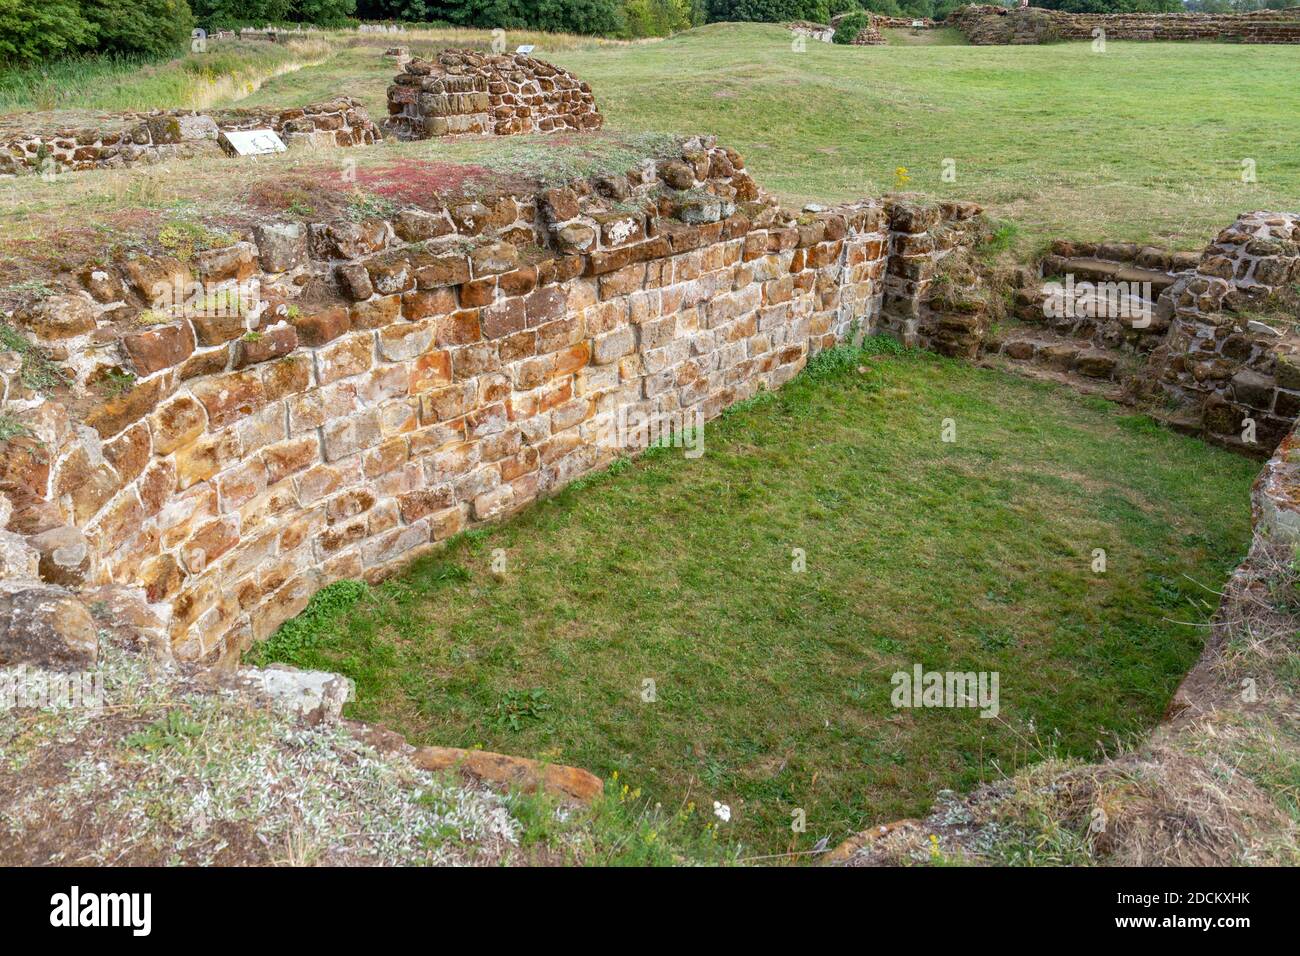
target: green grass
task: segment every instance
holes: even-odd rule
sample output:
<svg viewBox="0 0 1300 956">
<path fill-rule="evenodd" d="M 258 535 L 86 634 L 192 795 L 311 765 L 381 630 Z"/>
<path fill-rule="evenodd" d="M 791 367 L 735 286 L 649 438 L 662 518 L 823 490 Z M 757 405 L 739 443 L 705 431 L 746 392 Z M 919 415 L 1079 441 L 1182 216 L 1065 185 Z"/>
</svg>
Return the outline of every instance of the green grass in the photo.
<svg viewBox="0 0 1300 956">
<path fill-rule="evenodd" d="M 899 165 L 910 171 L 909 189 L 937 198 L 973 199 L 1022 227 L 1016 251 L 1031 251 L 1053 238 L 1146 240 L 1197 249 L 1242 211 L 1264 208 L 1294 209 L 1300 198 L 1300 155 L 1294 148 L 1295 124 L 1287 119 L 1300 113 L 1300 86 L 1277 81 L 1296 67 L 1296 51 L 1286 46 L 1109 42 L 1105 54 L 1094 54 L 1088 42 L 1021 47 L 971 47 L 948 31 L 890 31 L 887 47 L 849 47 L 809 42 L 804 53 L 793 53 L 787 31 L 763 24 L 713 24 L 663 41 L 630 45 L 538 38 L 538 56 L 552 59 L 590 82 L 612 131 L 712 133 L 742 152 L 760 183 L 791 203 L 844 200 L 891 191 Z M 393 68 L 374 48 L 352 47 L 321 66 L 271 80 L 248 103 L 298 105 L 344 89 L 381 116 Z M 1257 183 L 1242 183 L 1242 159 L 1255 159 Z M 942 181 L 944 159 L 956 160 L 956 182 Z M 488 38 L 461 30 L 454 43 Z"/>
<path fill-rule="evenodd" d="M 563 51 L 555 59 L 589 81 L 614 128 L 710 131 L 745 155 L 759 182 L 793 201 L 846 199 L 889 191 L 898 165 L 910 170 L 910 188 L 930 195 L 986 202 L 999 216 L 1016 220 L 1034 242 L 1056 237 L 1168 240 L 1179 246 L 1198 248 L 1241 211 L 1262 208 L 1294 208 L 1300 199 L 1300 163 L 1289 118 L 1300 112 L 1300 87 L 1276 82 L 1296 65 L 1296 50 L 1283 46 L 1109 42 L 1106 54 L 1093 54 L 1089 42 L 1027 47 L 916 46 L 846 47 L 809 43 L 805 53 L 795 54 L 783 29 L 762 25 L 715 25 L 634 50 Z M 1258 183 L 1243 184 L 1240 178 L 1242 158 L 1255 159 Z M 941 181 L 944 158 L 956 159 L 956 182 Z M 1220 76 L 1232 76 L 1231 83 L 1206 85 Z"/>
<path fill-rule="evenodd" d="M 715 799 L 733 808 L 717 840 L 743 843 L 742 855 L 804 851 L 824 836 L 834 842 L 870 824 L 922 813 L 940 788 L 966 789 L 1049 752 L 1091 758 L 1102 742 L 1128 738 L 1152 726 L 1201 647 L 1203 622 L 1249 537 L 1248 489 L 1257 465 L 1164 430 L 1133 427 L 1126 411 L 1103 401 L 927 355 L 858 355 L 836 350 L 787 387 L 733 410 L 708 428 L 703 458 L 660 449 L 532 507 L 506 524 L 467 534 L 380 586 L 337 583 L 253 656 L 340 671 L 358 681 L 352 717 L 388 724 L 418 743 L 481 747 L 583 766 L 608 779 L 615 772 L 672 815 L 693 802 L 709 820 Z M 933 670 L 999 671 L 1002 713 L 989 721 L 970 709 L 895 710 L 889 676 L 916 663 Z M 956 420 L 957 442 L 939 441 L 945 418 Z M 1090 569 L 1097 547 L 1108 552 L 1104 575 Z M 807 814 L 807 832 L 790 832 L 795 809 Z M 806 572 L 793 571 L 794 548 L 806 554 Z"/>
<path fill-rule="evenodd" d="M 117 57 L 87 57 L 63 60 L 36 66 L 0 70 L 0 114 L 28 111 L 138 111 L 159 108 L 198 108 L 237 101 L 255 90 L 262 81 L 280 71 L 325 58 L 330 48 L 325 41 L 316 38 L 279 44 L 248 41 L 213 42 L 206 53 L 189 53 L 178 58 L 154 60 Z M 56 118 L 59 124 L 75 125 L 81 118 L 73 115 Z"/>
</svg>

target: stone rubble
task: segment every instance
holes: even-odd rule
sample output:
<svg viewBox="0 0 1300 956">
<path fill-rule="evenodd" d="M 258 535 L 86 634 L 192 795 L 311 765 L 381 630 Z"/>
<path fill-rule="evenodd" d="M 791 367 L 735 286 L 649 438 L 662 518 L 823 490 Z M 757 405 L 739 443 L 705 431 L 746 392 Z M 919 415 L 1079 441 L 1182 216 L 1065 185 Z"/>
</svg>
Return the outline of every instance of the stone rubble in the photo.
<svg viewBox="0 0 1300 956">
<path fill-rule="evenodd" d="M 156 163 L 166 159 L 210 153 L 219 155 L 218 133 L 259 128 L 272 128 L 290 149 L 348 147 L 375 144 L 379 139 L 379 132 L 359 102 L 345 95 L 326 102 L 285 110 L 229 109 L 204 113 L 186 110 L 155 111 L 150 113 L 102 114 L 99 124 L 37 131 L 0 127 L 0 176 L 62 170 L 75 171 Z"/>
</svg>

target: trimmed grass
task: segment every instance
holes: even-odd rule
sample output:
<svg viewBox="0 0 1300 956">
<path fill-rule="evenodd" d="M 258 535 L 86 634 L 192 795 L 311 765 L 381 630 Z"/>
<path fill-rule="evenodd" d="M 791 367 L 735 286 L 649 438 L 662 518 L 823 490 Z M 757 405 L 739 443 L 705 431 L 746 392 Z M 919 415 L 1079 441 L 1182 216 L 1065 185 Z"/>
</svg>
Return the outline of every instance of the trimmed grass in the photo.
<svg viewBox="0 0 1300 956">
<path fill-rule="evenodd" d="M 1248 490 L 1258 465 L 1164 430 L 1107 402 L 927 355 L 860 356 L 838 351 L 780 391 L 731 412 L 707 429 L 705 455 L 693 461 L 664 448 L 568 489 L 500 526 L 472 532 L 377 588 L 341 583 L 319 594 L 312 609 L 255 651 L 252 657 L 344 672 L 359 682 L 352 716 L 397 728 L 415 742 L 485 748 L 575 764 L 627 782 L 672 813 L 693 803 L 706 820 L 716 799 L 733 809 L 719 839 L 741 841 L 744 856 L 810 849 L 822 837 L 833 843 L 867 825 L 923 813 L 939 788 L 967 789 L 1048 753 L 1088 757 L 1153 725 L 1199 650 L 1217 588 L 1243 552 L 1248 536 Z M 894 709 L 890 676 L 920 663 L 928 670 L 998 671 L 1001 714 L 985 720 L 974 709 Z M 956 422 L 956 443 L 939 440 L 947 417 Z M 791 832 L 792 812 L 806 812 L 807 832 Z M 1097 548 L 1107 551 L 1105 574 L 1090 569 Z M 794 571 L 795 548 L 806 554 L 806 571 Z"/>
</svg>

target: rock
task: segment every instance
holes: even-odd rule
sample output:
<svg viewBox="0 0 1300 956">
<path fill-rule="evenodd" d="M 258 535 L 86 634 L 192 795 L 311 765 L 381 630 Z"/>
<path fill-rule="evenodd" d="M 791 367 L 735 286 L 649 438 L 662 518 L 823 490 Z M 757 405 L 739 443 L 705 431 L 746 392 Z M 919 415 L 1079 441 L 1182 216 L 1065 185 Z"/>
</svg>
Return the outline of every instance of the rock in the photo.
<svg viewBox="0 0 1300 956">
<path fill-rule="evenodd" d="M 237 341 L 234 355 L 233 368 L 237 370 L 256 364 L 280 358 L 293 352 L 298 347 L 298 336 L 294 325 L 283 323 L 268 329 L 255 337 L 251 334 Z"/>
<path fill-rule="evenodd" d="M 133 644 L 149 651 L 154 661 L 164 663 L 173 660 L 172 650 L 165 625 L 156 613 L 148 607 L 145 594 L 138 588 L 129 588 L 119 585 L 107 585 L 92 591 L 80 593 L 81 599 L 101 626 L 113 629 L 121 636 L 128 638 Z"/>
<path fill-rule="evenodd" d="M 541 199 L 542 208 L 548 220 L 553 223 L 565 222 L 579 216 L 579 206 L 577 194 L 571 189 L 560 187 L 553 187 L 542 192 Z"/>
<path fill-rule="evenodd" d="M 260 224 L 254 228 L 254 237 L 259 253 L 259 260 L 263 270 L 272 273 L 286 272 L 307 263 L 308 253 L 306 230 L 298 223 L 281 222 Z"/>
<path fill-rule="evenodd" d="M 236 681 L 239 686 L 269 699 L 273 705 L 304 717 L 312 725 L 338 720 L 345 704 L 355 697 L 355 685 L 350 679 L 331 672 L 302 670 L 284 665 L 271 665 L 265 668 L 244 667 L 237 670 Z"/>
<path fill-rule="evenodd" d="M 50 584 L 72 587 L 77 587 L 85 582 L 90 571 L 92 563 L 89 542 L 81 532 L 69 525 L 49 529 L 31 538 L 28 543 L 39 553 L 39 578 Z"/>
<path fill-rule="evenodd" d="M 661 163 L 658 168 L 658 176 L 670 187 L 677 190 L 689 190 L 695 185 L 695 174 L 693 169 L 682 160 L 670 160 Z"/>
<path fill-rule="evenodd" d="M 41 300 L 17 312 L 17 321 L 43 340 L 54 341 L 72 338 L 92 331 L 96 328 L 95 313 L 88 296 L 76 295 L 54 295 Z"/>
<path fill-rule="evenodd" d="M 1270 377 L 1248 369 L 1243 369 L 1232 376 L 1231 382 L 1235 399 L 1241 403 L 1259 409 L 1267 409 L 1271 407 L 1274 383 Z"/>
<path fill-rule="evenodd" d="M 1089 349 L 1079 353 L 1076 360 L 1076 370 L 1081 374 L 1092 378 L 1109 379 L 1113 377 L 1116 367 L 1116 358 L 1112 353 L 1097 349 Z"/>
<path fill-rule="evenodd" d="M 407 242 L 419 242 L 447 235 L 454 229 L 445 215 L 437 215 L 417 209 L 408 209 L 399 212 L 394 222 L 394 227 L 398 237 Z"/>
<path fill-rule="evenodd" d="M 477 202 L 459 204 L 451 209 L 451 216 L 458 231 L 467 234 L 476 235 L 482 231 L 491 219 L 491 212 L 484 204 Z"/>
<path fill-rule="evenodd" d="M 218 125 L 212 117 L 203 114 L 176 116 L 176 121 L 181 142 L 196 142 L 208 140 L 215 142 L 220 131 Z"/>
<path fill-rule="evenodd" d="M 0 579 L 36 578 L 39 563 L 39 555 L 22 536 L 6 531 L 0 531 Z"/>
<path fill-rule="evenodd" d="M 123 348 L 131 362 L 131 366 L 140 377 L 146 377 L 158 371 L 179 365 L 195 351 L 195 337 L 190 323 L 182 322 L 177 324 L 160 326 L 126 334 L 121 340 Z"/>
<path fill-rule="evenodd" d="M 196 257 L 197 269 L 203 281 L 208 283 L 232 280 L 244 281 L 252 277 L 257 271 L 257 264 L 255 256 L 258 250 L 251 242 L 240 242 L 227 247 L 208 250 L 198 253 Z"/>
<path fill-rule="evenodd" d="M 352 301 L 364 301 L 374 294 L 374 290 L 368 270 L 364 266 L 354 263 L 347 263 L 337 267 L 336 272 L 341 289 Z"/>
<path fill-rule="evenodd" d="M 557 245 L 560 251 L 569 254 L 580 254 L 589 251 L 595 243 L 596 235 L 594 228 L 582 223 L 571 223 L 557 231 L 555 236 Z"/>
<path fill-rule="evenodd" d="M 25 582 L 0 582 L 0 667 L 24 664 L 55 669 L 83 670 L 94 665 L 98 654 L 98 637 L 94 621 L 84 605 L 64 589 Z"/>
<path fill-rule="evenodd" d="M 1055 344 L 1043 347 L 1038 354 L 1041 362 L 1049 367 L 1067 371 L 1073 364 L 1080 350 L 1074 346 L 1066 344 Z"/>
<path fill-rule="evenodd" d="M 1278 386 L 1285 389 L 1300 390 L 1300 356 L 1292 355 L 1279 355 L 1276 362 L 1275 373 Z"/>
<path fill-rule="evenodd" d="M 125 291 L 118 277 L 113 271 L 101 267 L 92 263 L 84 267 L 78 275 L 83 285 L 93 298 L 100 303 L 105 304 L 122 300 L 125 295 Z"/>
<path fill-rule="evenodd" d="M 1277 329 L 1260 321 L 1251 319 L 1247 323 L 1247 330 L 1253 333 L 1267 335 L 1273 337 L 1281 337 L 1282 333 Z"/>
<path fill-rule="evenodd" d="M 498 241 L 476 248 L 471 255 L 473 274 L 478 276 L 503 273 L 515 269 L 519 262 L 518 250 L 512 243 Z"/>
<path fill-rule="evenodd" d="M 678 219 L 689 224 L 703 224 L 719 221 L 734 212 L 734 206 L 728 202 L 724 202 L 713 196 L 706 197 L 692 197 L 676 204 L 675 213 Z"/>
<path fill-rule="evenodd" d="M 454 769 L 484 781 L 504 787 L 515 787 L 531 792 L 541 789 L 547 794 L 571 801 L 590 803 L 603 793 L 603 785 L 600 779 L 588 771 L 570 766 L 543 764 L 535 760 L 484 751 L 442 747 L 419 747 L 412 756 L 413 762 L 422 769 L 438 772 Z"/>
</svg>

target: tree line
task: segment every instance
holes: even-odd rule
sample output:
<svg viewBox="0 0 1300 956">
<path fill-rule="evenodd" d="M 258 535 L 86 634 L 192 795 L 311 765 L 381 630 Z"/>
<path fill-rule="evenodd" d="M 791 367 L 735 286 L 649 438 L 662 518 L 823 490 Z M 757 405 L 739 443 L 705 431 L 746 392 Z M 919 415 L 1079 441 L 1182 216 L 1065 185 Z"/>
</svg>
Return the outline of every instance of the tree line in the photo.
<svg viewBox="0 0 1300 956">
<path fill-rule="evenodd" d="M 170 56 L 183 50 L 195 25 L 209 30 L 254 25 L 297 23 L 333 27 L 378 20 L 488 28 L 527 29 L 618 37 L 664 36 L 706 22 L 729 21 L 783 22 L 802 19 L 826 24 L 835 15 L 863 11 L 885 15 L 942 19 L 970 0 L 0 0 L 0 63 L 31 63 L 66 56 L 98 54 L 152 57 Z M 1035 6 L 1072 12 L 1240 12 L 1293 5 L 1293 0 L 1031 0 Z"/>
</svg>

